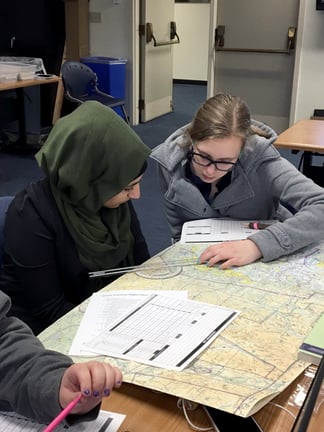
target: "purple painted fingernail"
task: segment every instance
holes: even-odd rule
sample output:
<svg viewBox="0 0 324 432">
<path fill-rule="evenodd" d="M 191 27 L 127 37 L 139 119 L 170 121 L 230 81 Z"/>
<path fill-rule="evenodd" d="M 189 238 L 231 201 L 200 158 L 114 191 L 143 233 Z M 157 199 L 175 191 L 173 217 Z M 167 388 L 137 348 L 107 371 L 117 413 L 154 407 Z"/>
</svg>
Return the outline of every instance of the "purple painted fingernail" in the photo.
<svg viewBox="0 0 324 432">
<path fill-rule="evenodd" d="M 110 395 L 110 391 L 108 388 L 103 390 L 105 391 L 103 392 L 105 396 L 109 396 Z"/>
<path fill-rule="evenodd" d="M 93 394 L 93 395 L 95 398 L 99 397 L 99 393 L 100 394 L 98 391 L 94 391 Z"/>
<path fill-rule="evenodd" d="M 89 396 L 90 394 L 90 390 L 89 389 L 85 389 L 83 392 L 83 393 L 85 396 Z"/>
</svg>

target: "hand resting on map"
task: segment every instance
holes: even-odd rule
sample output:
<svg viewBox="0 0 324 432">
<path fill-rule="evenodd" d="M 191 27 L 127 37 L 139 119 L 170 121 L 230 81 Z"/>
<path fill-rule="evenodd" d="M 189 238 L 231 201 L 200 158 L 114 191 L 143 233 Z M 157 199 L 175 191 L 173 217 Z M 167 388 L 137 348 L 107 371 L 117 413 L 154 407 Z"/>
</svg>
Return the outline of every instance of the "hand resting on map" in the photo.
<svg viewBox="0 0 324 432">
<path fill-rule="evenodd" d="M 252 263 L 262 257 L 262 253 L 255 243 L 248 239 L 243 240 L 231 241 L 214 244 L 206 248 L 199 258 L 199 263 L 205 263 L 209 266 L 212 266 L 220 262 L 220 269 L 227 269 L 236 266 L 241 266 Z"/>
</svg>

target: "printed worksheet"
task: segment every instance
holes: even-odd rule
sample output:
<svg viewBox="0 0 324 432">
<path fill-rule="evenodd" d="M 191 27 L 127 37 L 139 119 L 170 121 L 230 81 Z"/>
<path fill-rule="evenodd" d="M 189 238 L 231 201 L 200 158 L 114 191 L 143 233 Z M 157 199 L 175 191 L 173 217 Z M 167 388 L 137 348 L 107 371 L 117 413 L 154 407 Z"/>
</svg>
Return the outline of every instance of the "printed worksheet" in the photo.
<svg viewBox="0 0 324 432">
<path fill-rule="evenodd" d="M 182 290 L 181 291 L 175 290 L 170 291 L 162 290 L 157 291 L 151 290 L 128 290 L 126 291 L 112 291 L 96 293 L 93 294 L 87 308 L 71 346 L 68 354 L 76 356 L 88 356 L 93 357 L 93 352 L 87 352 L 83 345 L 85 341 L 93 340 L 94 338 L 122 316 L 129 310 L 132 310 L 137 303 L 141 303 L 142 300 L 155 293 L 186 299 L 188 296 L 187 292 Z"/>
<path fill-rule="evenodd" d="M 183 243 L 193 243 L 216 242 L 239 240 L 245 239 L 256 231 L 247 227 L 248 223 L 249 222 L 225 219 L 200 219 L 202 220 L 188 221 L 183 224 L 180 242 Z"/>
<path fill-rule="evenodd" d="M 126 416 L 123 414 L 107 412 L 108 411 L 100 411 L 96 420 L 78 423 L 72 426 L 66 426 L 63 422 L 55 428 L 55 432 L 99 432 L 117 432 L 119 428 Z M 0 430 L 7 432 L 42 432 L 46 428 L 46 424 L 37 422 L 13 412 L 4 412 L 0 411 Z"/>
<path fill-rule="evenodd" d="M 211 304 L 156 294 L 152 294 L 144 298 L 112 324 L 95 337 L 84 342 L 83 347 L 86 351 L 98 354 L 138 361 L 153 366 L 174 370 L 182 370 L 216 338 L 218 334 L 226 328 L 238 314 L 238 311 Z"/>
</svg>

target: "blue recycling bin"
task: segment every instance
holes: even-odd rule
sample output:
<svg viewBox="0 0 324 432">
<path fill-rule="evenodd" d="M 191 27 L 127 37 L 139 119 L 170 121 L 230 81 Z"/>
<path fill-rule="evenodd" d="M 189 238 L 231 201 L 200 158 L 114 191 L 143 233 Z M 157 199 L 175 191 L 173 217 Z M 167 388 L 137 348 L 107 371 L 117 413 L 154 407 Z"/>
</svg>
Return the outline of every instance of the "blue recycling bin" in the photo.
<svg viewBox="0 0 324 432">
<path fill-rule="evenodd" d="M 98 80 L 98 87 L 100 90 L 120 99 L 125 99 L 126 95 L 126 67 L 127 61 L 126 59 L 109 57 L 97 56 L 90 56 L 86 57 L 82 57 L 80 61 L 88 66 L 97 74 Z"/>
</svg>

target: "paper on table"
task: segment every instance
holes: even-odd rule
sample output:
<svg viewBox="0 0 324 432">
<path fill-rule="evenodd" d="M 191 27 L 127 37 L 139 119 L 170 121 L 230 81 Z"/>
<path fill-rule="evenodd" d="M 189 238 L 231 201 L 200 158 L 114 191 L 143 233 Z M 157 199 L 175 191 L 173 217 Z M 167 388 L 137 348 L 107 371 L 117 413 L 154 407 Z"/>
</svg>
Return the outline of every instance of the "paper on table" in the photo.
<svg viewBox="0 0 324 432">
<path fill-rule="evenodd" d="M 183 300 L 175 297 L 153 294 L 144 299 L 120 318 L 91 340 L 85 341 L 84 345 L 85 349 L 94 353 L 137 361 L 142 363 L 173 370 L 182 370 L 215 339 L 220 332 L 237 316 L 239 312 L 231 309 L 221 307 L 211 304 L 188 300 Z"/>
<path fill-rule="evenodd" d="M 71 346 L 68 354 L 75 356 L 88 356 L 93 357 L 93 352 L 86 351 L 83 344 L 86 341 L 92 340 L 112 323 L 116 321 L 139 302 L 153 293 L 165 294 L 179 298 L 187 298 L 188 295 L 186 291 L 171 290 L 173 291 L 161 290 L 157 291 L 151 290 L 128 290 L 126 291 L 114 291 L 95 293 L 92 296 L 90 301 Z"/>
<path fill-rule="evenodd" d="M 183 224 L 180 242 L 183 243 L 193 243 L 216 242 L 246 239 L 251 234 L 255 233 L 255 230 L 246 227 L 247 222 L 243 221 L 224 219 L 201 219 L 203 220 L 188 221 Z"/>
<path fill-rule="evenodd" d="M 121 424 L 126 416 L 123 414 L 104 411 L 100 411 L 96 420 L 82 422 L 75 425 L 67 426 L 62 422 L 55 430 L 57 432 L 75 431 L 76 432 L 90 432 L 99 431 L 105 425 L 107 426 L 101 432 L 117 432 Z M 47 424 L 37 422 L 13 412 L 4 412 L 0 411 L 0 430 L 8 432 L 40 432 L 44 430 Z"/>
</svg>

